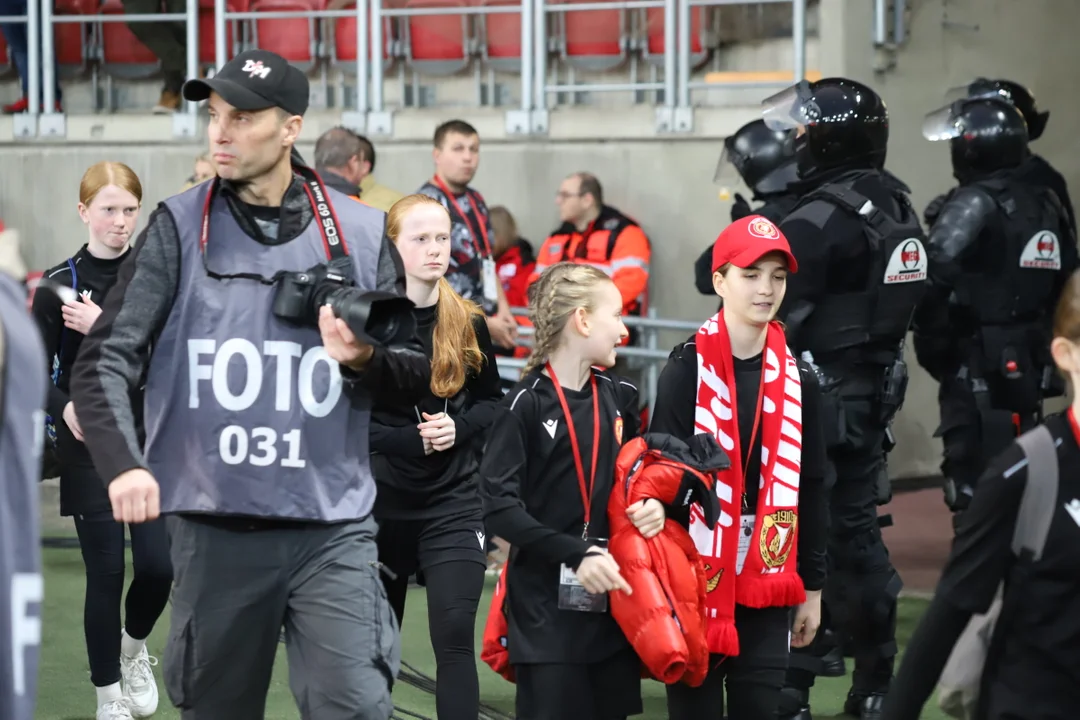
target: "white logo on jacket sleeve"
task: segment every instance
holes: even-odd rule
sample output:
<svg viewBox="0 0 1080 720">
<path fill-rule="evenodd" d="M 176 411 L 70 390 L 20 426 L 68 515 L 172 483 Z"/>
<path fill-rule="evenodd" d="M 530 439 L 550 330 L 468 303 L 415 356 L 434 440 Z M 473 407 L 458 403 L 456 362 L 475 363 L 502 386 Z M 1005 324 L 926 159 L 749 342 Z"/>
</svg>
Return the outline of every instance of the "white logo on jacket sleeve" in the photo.
<svg viewBox="0 0 1080 720">
<path fill-rule="evenodd" d="M 910 238 L 901 242 L 894 250 L 887 264 L 883 280 L 883 284 L 894 284 L 923 281 L 927 278 L 927 259 L 925 250 L 921 241 L 916 238 Z"/>
<path fill-rule="evenodd" d="M 1021 254 L 1019 263 L 1020 267 L 1030 269 L 1061 270 L 1060 244 L 1055 233 L 1045 230 L 1037 233 L 1028 241 Z"/>
</svg>

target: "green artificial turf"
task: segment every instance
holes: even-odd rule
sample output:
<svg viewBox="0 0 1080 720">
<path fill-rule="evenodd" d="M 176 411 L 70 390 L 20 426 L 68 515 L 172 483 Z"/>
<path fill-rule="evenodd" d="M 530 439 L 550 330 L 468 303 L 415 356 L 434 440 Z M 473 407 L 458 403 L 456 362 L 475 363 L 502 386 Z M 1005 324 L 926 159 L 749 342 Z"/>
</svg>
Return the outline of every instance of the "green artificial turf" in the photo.
<svg viewBox="0 0 1080 720">
<path fill-rule="evenodd" d="M 93 720 L 96 708 L 94 690 L 90 683 L 82 629 L 82 601 L 84 589 L 84 571 L 79 551 L 66 549 L 47 549 L 44 554 L 46 590 L 37 718 L 41 720 Z M 403 637 L 403 660 L 422 672 L 434 677 L 435 667 L 427 630 L 426 597 L 422 588 L 410 591 Z M 294 720 L 298 718 L 288 686 L 284 650 L 281 645 L 267 704 L 266 720 Z M 819 679 L 813 694 L 814 717 L 819 720 L 841 716 L 843 701 L 850 683 L 850 678 Z M 513 712 L 514 686 L 501 679 L 478 659 L 482 701 L 504 712 Z M 399 682 L 394 693 L 396 707 L 435 719 L 434 696 Z M 905 644 L 925 607 L 925 601 L 909 599 L 901 601 L 898 634 L 901 647 Z M 651 720 L 666 718 L 662 685 L 646 681 L 644 688 L 645 713 L 640 718 Z M 167 625 L 167 615 L 152 635 L 149 644 L 150 654 L 160 657 L 164 648 Z M 161 688 L 161 704 L 155 717 L 164 720 L 176 720 L 180 717 Z M 480 642 L 483 626 L 482 618 L 489 605 L 489 591 L 481 602 L 481 616 L 477 625 L 477 648 Z M 929 720 L 944 720 L 945 716 L 929 705 L 921 717 Z M 160 665 L 156 670 L 160 688 Z"/>
</svg>

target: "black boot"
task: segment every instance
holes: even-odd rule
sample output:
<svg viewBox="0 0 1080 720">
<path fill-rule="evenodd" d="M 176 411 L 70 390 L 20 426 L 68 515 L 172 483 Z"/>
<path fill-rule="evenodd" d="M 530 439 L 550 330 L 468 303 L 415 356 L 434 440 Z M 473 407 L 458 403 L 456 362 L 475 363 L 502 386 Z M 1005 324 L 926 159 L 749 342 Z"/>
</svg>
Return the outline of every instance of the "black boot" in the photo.
<svg viewBox="0 0 1080 720">
<path fill-rule="evenodd" d="M 861 720 L 881 720 L 883 712 L 885 693 L 858 694 L 853 690 L 848 693 L 844 706 L 844 712 Z"/>
<path fill-rule="evenodd" d="M 781 700 L 778 711 L 778 720 L 812 720 L 809 704 L 809 691 L 786 686 L 782 690 Z"/>
</svg>

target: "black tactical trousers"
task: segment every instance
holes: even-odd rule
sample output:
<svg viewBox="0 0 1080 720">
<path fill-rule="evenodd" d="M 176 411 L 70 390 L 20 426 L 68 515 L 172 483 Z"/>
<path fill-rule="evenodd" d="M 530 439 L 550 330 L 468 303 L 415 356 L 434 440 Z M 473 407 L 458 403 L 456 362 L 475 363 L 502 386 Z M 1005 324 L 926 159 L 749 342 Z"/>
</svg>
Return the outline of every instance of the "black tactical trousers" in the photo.
<svg viewBox="0 0 1080 720">
<path fill-rule="evenodd" d="M 842 444 L 829 452 L 837 478 L 830 495 L 829 577 L 824 596 L 826 610 L 823 614 L 839 635 L 850 637 L 849 649 L 855 656 L 854 690 L 858 695 L 886 691 L 892 678 L 896 649 L 895 636 L 897 596 L 902 585 L 889 557 L 878 522 L 876 481 L 885 464 L 883 445 L 886 427 L 880 420 L 878 403 L 872 398 L 847 398 L 842 401 L 845 415 L 845 436 Z M 788 687 L 806 690 L 813 684 L 813 675 L 793 662 L 787 678 Z M 822 654 L 829 648 L 815 648 Z"/>
</svg>

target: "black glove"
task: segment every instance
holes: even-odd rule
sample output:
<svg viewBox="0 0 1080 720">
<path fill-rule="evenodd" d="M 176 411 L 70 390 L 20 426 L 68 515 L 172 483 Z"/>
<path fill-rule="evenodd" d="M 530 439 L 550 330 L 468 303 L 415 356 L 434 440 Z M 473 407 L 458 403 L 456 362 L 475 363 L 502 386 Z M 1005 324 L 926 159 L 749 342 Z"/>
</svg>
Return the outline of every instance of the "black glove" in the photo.
<svg viewBox="0 0 1080 720">
<path fill-rule="evenodd" d="M 973 487 L 965 483 L 957 484 L 952 478 L 946 478 L 944 486 L 944 499 L 947 506 L 954 514 L 954 528 L 955 528 L 959 515 L 969 507 L 974 491 Z"/>
<path fill-rule="evenodd" d="M 924 211 L 924 219 L 927 229 L 935 223 L 939 216 L 942 208 L 948 198 L 948 194 L 942 194 L 931 200 Z"/>
<path fill-rule="evenodd" d="M 731 211 L 731 221 L 733 222 L 753 214 L 753 209 L 745 198 L 740 193 L 736 193 L 734 202 Z"/>
</svg>

